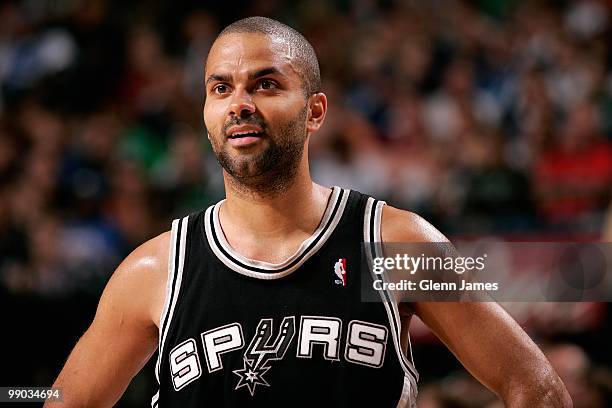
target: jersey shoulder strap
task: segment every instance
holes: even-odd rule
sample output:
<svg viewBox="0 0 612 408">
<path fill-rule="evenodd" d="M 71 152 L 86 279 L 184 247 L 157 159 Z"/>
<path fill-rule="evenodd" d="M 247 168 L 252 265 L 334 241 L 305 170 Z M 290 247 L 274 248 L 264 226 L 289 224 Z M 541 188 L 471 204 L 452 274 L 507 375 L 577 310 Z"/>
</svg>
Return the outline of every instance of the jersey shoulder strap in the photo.
<svg viewBox="0 0 612 408">
<path fill-rule="evenodd" d="M 409 384 L 405 385 L 411 387 L 412 392 L 402 393 L 402 397 L 407 399 L 403 402 L 416 401 L 417 391 L 417 384 L 419 376 L 414 363 L 410 335 L 407 333 L 408 349 L 404 352 L 401 342 L 401 320 L 398 306 L 393 293 L 385 289 L 378 291 L 385 307 L 392 330 L 392 337 L 396 352 Z M 366 257 L 370 260 L 377 257 L 383 257 L 382 220 L 383 209 L 386 204 L 386 202 L 367 196 L 364 213 L 363 232 L 364 249 L 366 252 Z M 384 279 L 384 273 L 378 277 L 373 277 L 373 279 L 380 278 Z"/>
</svg>

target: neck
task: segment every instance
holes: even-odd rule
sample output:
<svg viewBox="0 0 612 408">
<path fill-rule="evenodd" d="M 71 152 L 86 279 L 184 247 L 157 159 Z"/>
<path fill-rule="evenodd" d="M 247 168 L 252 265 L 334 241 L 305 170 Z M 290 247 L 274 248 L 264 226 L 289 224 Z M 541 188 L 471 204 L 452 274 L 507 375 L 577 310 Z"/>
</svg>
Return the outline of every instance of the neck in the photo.
<svg viewBox="0 0 612 408">
<path fill-rule="evenodd" d="M 260 174 L 243 178 L 234 176 L 224 169 L 223 171 L 226 194 L 228 199 L 236 197 L 249 201 L 259 202 L 273 199 L 282 196 L 296 184 L 304 186 L 311 182 L 307 158 L 307 148 L 302 151 L 301 157 L 297 163 L 285 163 L 283 165 L 277 161 L 275 166 Z"/>
<path fill-rule="evenodd" d="M 220 210 L 220 217 L 222 225 L 229 230 L 238 229 L 245 233 L 252 233 L 262 237 L 273 236 L 278 237 L 287 236 L 300 231 L 311 233 L 317 226 L 325 210 L 330 193 L 330 189 L 316 184 L 310 179 L 308 168 L 300 166 L 302 171 L 298 171 L 292 182 L 285 188 L 272 194 L 266 191 L 261 192 L 235 185 L 235 180 L 232 182 L 226 173 L 225 177 L 226 199 Z"/>
</svg>

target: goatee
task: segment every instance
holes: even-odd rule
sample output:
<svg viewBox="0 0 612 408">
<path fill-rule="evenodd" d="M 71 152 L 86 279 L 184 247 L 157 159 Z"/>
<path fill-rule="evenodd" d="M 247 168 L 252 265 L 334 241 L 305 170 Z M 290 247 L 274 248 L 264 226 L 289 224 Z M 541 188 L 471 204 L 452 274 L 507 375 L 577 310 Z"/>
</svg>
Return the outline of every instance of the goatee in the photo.
<svg viewBox="0 0 612 408">
<path fill-rule="evenodd" d="M 239 120 L 227 125 L 225 129 L 234 124 L 255 124 L 260 126 L 265 130 L 268 146 L 261 152 L 241 157 L 232 156 L 229 152 L 229 147 L 226 141 L 219 149 L 213 142 L 213 150 L 222 168 L 227 172 L 234 187 L 244 193 L 255 194 L 261 196 L 273 196 L 287 189 L 292 183 L 296 176 L 303 155 L 305 142 L 307 136 L 305 125 L 307 106 L 304 107 L 297 115 L 279 128 L 276 138 L 267 133 L 269 128 L 261 119 L 254 117 Z"/>
</svg>

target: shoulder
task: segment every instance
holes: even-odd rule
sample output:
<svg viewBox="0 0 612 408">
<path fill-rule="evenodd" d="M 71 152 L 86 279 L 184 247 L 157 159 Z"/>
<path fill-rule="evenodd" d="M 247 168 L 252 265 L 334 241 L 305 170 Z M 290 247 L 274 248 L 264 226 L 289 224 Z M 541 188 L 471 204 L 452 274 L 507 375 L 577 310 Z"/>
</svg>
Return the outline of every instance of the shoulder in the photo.
<svg viewBox="0 0 612 408">
<path fill-rule="evenodd" d="M 448 238 L 422 217 L 412 212 L 385 205 L 383 209 L 381 225 L 381 238 L 383 243 L 438 243 L 438 245 L 433 245 L 426 248 L 409 246 L 404 246 L 403 250 L 410 254 L 413 251 L 427 251 L 428 256 L 445 256 L 454 254 L 453 247 Z M 428 303 L 410 302 L 400 300 L 398 305 L 400 313 L 404 316 L 410 316 L 415 313 L 421 317 L 422 309 L 431 305 L 435 306 L 437 303 Z M 398 248 L 388 248 L 392 251 Z M 403 299 L 402 295 L 399 299 Z"/>
<path fill-rule="evenodd" d="M 145 242 L 132 251 L 123 261 L 119 266 L 112 279 L 116 279 L 120 277 L 124 279 L 140 279 L 149 276 L 153 278 L 160 273 L 164 274 L 167 270 L 169 249 L 171 236 L 170 230 L 163 233 Z"/>
<path fill-rule="evenodd" d="M 412 212 L 386 205 L 383 207 L 381 233 L 383 242 L 449 242 L 448 238 L 446 237 L 432 225 L 420 216 Z"/>
<path fill-rule="evenodd" d="M 165 297 L 165 290 L 168 273 L 168 257 L 171 238 L 171 232 L 167 231 L 145 242 L 132 251 L 119 265 L 109 281 L 101 299 L 106 303 L 110 303 L 127 313 L 134 313 L 136 317 L 146 321 L 152 322 L 157 326 Z"/>
<path fill-rule="evenodd" d="M 132 251 L 124 260 L 120 266 L 127 270 L 135 270 L 154 273 L 166 268 L 168 264 L 168 258 L 171 235 L 171 231 L 167 231 L 145 242 Z"/>
</svg>

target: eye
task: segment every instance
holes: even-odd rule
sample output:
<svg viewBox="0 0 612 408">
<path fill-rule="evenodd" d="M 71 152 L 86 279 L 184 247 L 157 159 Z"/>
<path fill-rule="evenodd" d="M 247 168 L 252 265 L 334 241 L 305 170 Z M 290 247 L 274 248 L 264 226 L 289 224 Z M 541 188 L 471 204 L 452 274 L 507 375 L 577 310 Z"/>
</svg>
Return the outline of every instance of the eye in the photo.
<svg viewBox="0 0 612 408">
<path fill-rule="evenodd" d="M 212 88 L 212 92 L 218 94 L 224 94 L 228 91 L 228 87 L 226 85 L 222 84 L 218 84 Z"/>
<path fill-rule="evenodd" d="M 269 79 L 264 79 L 260 81 L 258 87 L 265 90 L 274 89 L 278 88 L 276 82 Z"/>
</svg>

